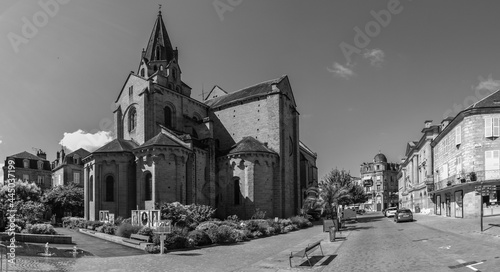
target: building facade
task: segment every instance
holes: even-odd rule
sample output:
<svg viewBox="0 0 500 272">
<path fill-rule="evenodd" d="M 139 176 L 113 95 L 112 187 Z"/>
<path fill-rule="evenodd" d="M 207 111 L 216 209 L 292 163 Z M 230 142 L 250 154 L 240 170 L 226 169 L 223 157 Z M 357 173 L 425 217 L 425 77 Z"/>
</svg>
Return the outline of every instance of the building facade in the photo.
<svg viewBox="0 0 500 272">
<path fill-rule="evenodd" d="M 129 217 L 132 209 L 152 209 L 165 202 L 198 203 L 215 207 L 219 217 L 235 214 L 242 218 L 249 218 L 258 209 L 266 212 L 267 216 L 286 217 L 298 213 L 304 198 L 304 192 L 317 183 L 316 154 L 300 144 L 298 110 L 287 75 L 233 92 L 226 92 L 217 86 L 201 101 L 191 98 L 191 88 L 182 81 L 182 73 L 178 61 L 178 49 L 173 49 L 160 11 L 147 45 L 143 52 L 137 73 L 130 73 L 115 102 L 114 118 L 116 139 L 84 158 L 85 218 L 95 220 L 100 210 L 107 210 L 117 216 Z M 301 167 L 308 173 L 301 175 Z"/>
<path fill-rule="evenodd" d="M 402 161 L 398 177 L 400 201 L 400 207 L 408 208 L 414 212 L 434 213 L 434 207 L 432 199 L 429 193 L 433 188 L 434 179 L 433 170 L 433 152 L 431 144 L 440 132 L 440 125 L 432 125 L 432 121 L 427 120 L 421 132 L 422 135 L 419 141 L 413 141 L 408 143 L 406 149 L 404 158 Z"/>
<path fill-rule="evenodd" d="M 397 163 L 389 163 L 385 155 L 380 153 L 374 157 L 373 162 L 365 162 L 360 165 L 360 177 L 365 188 L 368 198 L 367 202 L 362 205 L 366 210 L 381 211 L 384 209 L 398 205 L 398 184 L 397 177 L 399 166 Z"/>
<path fill-rule="evenodd" d="M 52 163 L 52 186 L 54 187 L 64 185 L 74 184 L 78 186 L 83 187 L 84 186 L 83 179 L 83 170 L 84 166 L 83 159 L 91 153 L 86 150 L 82 148 L 79 149 L 66 155 L 63 147 L 60 152 L 57 152 L 56 159 Z"/>
<path fill-rule="evenodd" d="M 485 214 L 494 213 L 500 213 L 497 207 L 499 203 L 498 196 L 500 192 L 497 188 L 500 182 L 500 90 L 465 109 L 453 118 L 443 120 L 441 132 L 432 143 L 434 151 L 434 188 L 432 192 L 436 215 L 460 218 L 471 218 L 480 216 L 482 202 L 485 209 Z M 483 191 L 479 190 L 482 184 Z"/>
<path fill-rule="evenodd" d="M 46 158 L 46 153 L 38 149 L 37 154 L 38 155 L 34 155 L 25 151 L 17 154 L 6 157 L 5 163 L 3 169 L 4 177 L 4 181 L 7 181 L 8 177 L 8 171 L 7 167 L 9 164 L 9 160 L 15 160 L 15 176 L 16 180 L 21 180 L 27 182 L 35 183 L 43 190 L 48 189 L 52 187 L 52 175 L 50 162 Z"/>
</svg>

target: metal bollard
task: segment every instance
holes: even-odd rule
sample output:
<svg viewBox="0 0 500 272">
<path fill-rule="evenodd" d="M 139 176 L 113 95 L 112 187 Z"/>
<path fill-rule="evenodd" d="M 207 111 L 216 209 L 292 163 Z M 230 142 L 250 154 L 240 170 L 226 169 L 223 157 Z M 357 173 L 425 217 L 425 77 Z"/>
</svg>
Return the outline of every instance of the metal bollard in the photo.
<svg viewBox="0 0 500 272">
<path fill-rule="evenodd" d="M 334 242 L 335 240 L 335 227 L 333 226 L 332 225 L 329 229 L 329 234 L 330 242 Z"/>
</svg>

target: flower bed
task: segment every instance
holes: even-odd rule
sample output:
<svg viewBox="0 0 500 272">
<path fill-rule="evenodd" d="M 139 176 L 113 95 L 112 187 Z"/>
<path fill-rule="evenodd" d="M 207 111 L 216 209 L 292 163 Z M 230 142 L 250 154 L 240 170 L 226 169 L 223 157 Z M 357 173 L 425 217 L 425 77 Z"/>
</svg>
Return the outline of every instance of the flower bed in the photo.
<svg viewBox="0 0 500 272">
<path fill-rule="evenodd" d="M 224 221 L 218 219 L 212 218 L 215 210 L 210 207 L 202 205 L 183 205 L 179 203 L 167 203 L 161 206 L 161 218 L 172 220 L 173 227 L 172 232 L 166 235 L 165 246 L 168 250 L 191 248 L 215 244 L 228 244 L 245 241 L 252 239 L 287 233 L 299 229 L 311 227 L 312 223 L 306 218 L 300 216 L 296 216 L 286 219 L 280 219 L 276 221 L 273 219 L 256 219 L 259 218 L 265 218 L 265 212 L 257 210 L 253 219 L 247 220 L 240 220 L 236 215 L 230 216 Z M 160 251 L 160 242 L 159 235 L 155 233 L 152 228 L 146 227 L 132 226 L 129 219 L 116 218 L 115 225 L 92 221 L 86 221 L 82 218 L 63 218 L 63 226 L 70 228 L 78 228 L 95 230 L 95 234 L 102 233 L 115 235 L 116 237 L 111 240 L 121 241 L 123 239 L 118 237 L 129 238 L 131 234 L 138 234 L 148 236 L 153 244 L 146 246 L 145 251 L 151 253 L 156 253 Z"/>
</svg>

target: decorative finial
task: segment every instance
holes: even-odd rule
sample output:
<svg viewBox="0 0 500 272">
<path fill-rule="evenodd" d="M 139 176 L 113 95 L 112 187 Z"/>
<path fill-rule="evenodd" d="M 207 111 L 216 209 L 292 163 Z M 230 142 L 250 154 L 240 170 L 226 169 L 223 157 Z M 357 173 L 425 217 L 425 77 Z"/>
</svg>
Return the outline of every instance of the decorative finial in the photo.
<svg viewBox="0 0 500 272">
<path fill-rule="evenodd" d="M 159 4 L 159 15 L 161 15 L 161 10 L 162 6 L 163 5 Z"/>
</svg>

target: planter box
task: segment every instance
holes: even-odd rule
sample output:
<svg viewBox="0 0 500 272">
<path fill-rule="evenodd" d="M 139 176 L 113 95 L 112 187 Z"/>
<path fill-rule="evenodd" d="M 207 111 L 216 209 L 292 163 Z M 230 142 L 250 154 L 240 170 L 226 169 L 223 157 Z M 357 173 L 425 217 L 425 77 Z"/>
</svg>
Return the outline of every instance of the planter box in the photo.
<svg viewBox="0 0 500 272">
<path fill-rule="evenodd" d="M 34 234 L 30 234 L 16 233 L 15 236 L 16 241 L 23 242 L 39 243 L 60 244 L 72 244 L 72 238 L 71 236 L 59 235 L 54 235 Z M 8 233 L 2 232 L 4 233 L 0 233 L 0 236 L 1 240 L 7 240 L 11 238 L 13 236 L 9 236 Z"/>
</svg>

